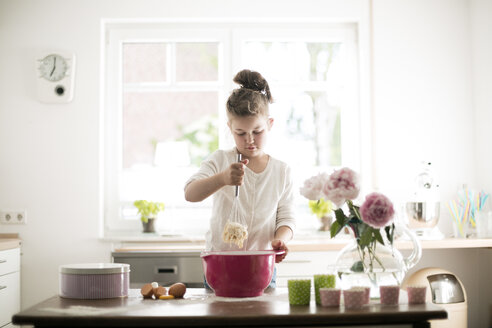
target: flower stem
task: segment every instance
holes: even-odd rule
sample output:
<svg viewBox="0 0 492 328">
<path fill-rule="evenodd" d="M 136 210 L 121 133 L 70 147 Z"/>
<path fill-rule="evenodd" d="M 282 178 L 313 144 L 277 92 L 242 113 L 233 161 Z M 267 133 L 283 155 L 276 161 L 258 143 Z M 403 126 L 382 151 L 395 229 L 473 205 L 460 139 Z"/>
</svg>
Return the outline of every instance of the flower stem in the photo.
<svg viewBox="0 0 492 328">
<path fill-rule="evenodd" d="M 359 253 L 359 256 L 361 260 L 362 266 L 363 264 L 364 272 L 366 268 L 365 259 L 365 254 L 363 250 L 361 249 L 360 245 L 357 244 L 357 248 Z"/>
<path fill-rule="evenodd" d="M 376 249 L 377 243 L 375 242 L 370 244 L 372 245 L 368 247 L 369 256 L 370 264 L 370 272 L 374 273 L 373 262 L 374 260 L 378 262 L 381 267 L 383 272 L 387 271 L 386 270 L 385 266 L 383 264 L 376 254 Z M 392 272 L 392 275 L 397 283 L 401 283 L 398 278 L 395 272 Z M 377 279 L 369 277 L 373 282 Z M 360 251 L 360 247 L 358 247 L 359 249 Z M 364 262 L 364 266 L 365 268 L 365 264 Z"/>
<path fill-rule="evenodd" d="M 359 220 L 362 220 L 359 212 L 354 206 L 352 201 L 351 200 L 347 200 L 347 204 L 350 210 L 351 208 L 356 215 Z"/>
</svg>

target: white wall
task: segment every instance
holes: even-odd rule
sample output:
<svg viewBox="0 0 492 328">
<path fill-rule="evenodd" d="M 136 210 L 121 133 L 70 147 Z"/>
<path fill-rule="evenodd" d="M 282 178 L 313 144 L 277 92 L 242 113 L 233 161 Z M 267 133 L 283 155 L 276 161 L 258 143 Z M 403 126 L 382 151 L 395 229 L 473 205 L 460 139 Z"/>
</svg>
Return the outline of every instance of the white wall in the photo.
<svg viewBox="0 0 492 328">
<path fill-rule="evenodd" d="M 457 188 L 464 183 L 474 188 L 476 179 L 474 141 L 474 119 L 471 92 L 471 49 L 468 2 L 461 0 L 398 0 L 375 0 L 374 5 L 374 84 L 375 138 L 374 142 L 376 183 L 378 187 L 404 199 L 409 196 L 408 185 L 413 187 L 419 161 L 431 161 L 440 187 L 440 196 L 443 203 L 456 197 Z M 440 228 L 445 232 L 450 232 L 450 216 L 445 207 L 441 206 Z"/>
<path fill-rule="evenodd" d="M 490 150 L 490 142 L 492 139 L 492 130 L 490 127 L 492 120 L 492 97 L 490 96 L 492 89 L 492 67 L 491 63 L 492 53 L 492 1 L 488 0 L 471 0 L 470 5 L 472 57 L 472 74 L 473 100 L 475 111 L 475 140 L 476 162 L 476 169 L 478 173 L 477 185 L 490 191 L 492 184 L 492 170 L 490 169 L 492 161 L 492 153 Z"/>
<path fill-rule="evenodd" d="M 19 232 L 23 241 L 21 266 L 22 308 L 28 307 L 58 292 L 58 265 L 65 263 L 110 261 L 110 246 L 98 241 L 100 200 L 98 167 L 99 119 L 99 18 L 86 10 L 82 2 L 40 1 L 0 1 L 0 72 L 0 209 L 27 209 L 27 226 L 0 226 L 1 232 Z M 75 52 L 79 58 L 74 102 L 66 105 L 43 105 L 35 99 L 35 56 L 39 50 L 59 48 Z"/>
<path fill-rule="evenodd" d="M 246 7 L 243 1 L 218 0 L 202 1 L 143 0 L 139 1 L 91 0 L 0 0 L 0 209 L 27 209 L 28 224 L 24 226 L 0 226 L 0 232 L 19 232 L 23 240 L 22 275 L 22 308 L 27 307 L 57 293 L 59 264 L 110 260 L 111 244 L 99 240 L 101 203 L 100 148 L 100 18 L 161 17 L 329 17 L 333 15 L 363 19 L 366 24 L 368 0 L 336 1 L 309 0 L 305 1 L 269 1 L 251 0 Z M 465 183 L 492 191 L 492 155 L 486 151 L 487 140 L 491 140 L 492 106 L 487 91 L 491 89 L 491 2 L 487 0 L 373 0 L 374 28 L 374 141 L 374 181 L 377 188 L 402 195 L 413 177 L 414 165 L 421 160 L 431 160 L 437 169 L 443 201 L 452 198 L 459 184 Z M 63 105 L 44 105 L 35 100 L 35 82 L 34 59 L 37 51 L 54 49 L 71 51 L 77 55 L 75 97 L 72 103 Z M 470 288 L 475 320 L 487 317 L 487 310 L 478 307 L 479 288 L 475 285 Z M 458 260 L 469 268 L 483 262 L 480 258 L 464 256 Z M 449 217 L 444 210 L 440 225 L 443 230 L 449 231 Z M 475 274 L 467 271 L 460 278 L 472 282 Z M 492 303 L 490 294 L 480 296 L 485 305 Z"/>
</svg>

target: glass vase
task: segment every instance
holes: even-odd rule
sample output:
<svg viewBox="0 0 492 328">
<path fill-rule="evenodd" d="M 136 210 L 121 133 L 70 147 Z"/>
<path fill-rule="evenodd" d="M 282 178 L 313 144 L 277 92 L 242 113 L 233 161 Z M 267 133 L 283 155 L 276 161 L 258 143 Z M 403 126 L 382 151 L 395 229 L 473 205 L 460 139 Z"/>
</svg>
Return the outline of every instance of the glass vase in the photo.
<svg viewBox="0 0 492 328">
<path fill-rule="evenodd" d="M 406 258 L 384 237 L 384 245 L 376 241 L 363 248 L 358 244 L 356 239 L 354 239 L 338 253 L 335 263 L 336 271 L 340 279 L 342 289 L 365 286 L 371 288 L 370 297 L 374 299 L 379 298 L 379 286 L 390 285 L 401 285 L 407 271 L 419 261 L 421 256 L 421 248 L 420 243 L 417 238 L 411 231 L 404 227 L 402 227 L 405 233 L 409 235 L 414 247 L 412 253 Z"/>
</svg>

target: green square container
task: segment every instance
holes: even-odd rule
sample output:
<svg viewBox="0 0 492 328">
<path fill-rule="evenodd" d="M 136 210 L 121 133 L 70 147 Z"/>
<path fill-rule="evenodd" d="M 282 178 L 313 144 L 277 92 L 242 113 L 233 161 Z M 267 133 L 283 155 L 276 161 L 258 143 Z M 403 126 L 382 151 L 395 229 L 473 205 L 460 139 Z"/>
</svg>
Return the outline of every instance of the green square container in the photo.
<svg viewBox="0 0 492 328">
<path fill-rule="evenodd" d="M 315 299 L 317 305 L 321 305 L 321 301 L 319 289 L 322 288 L 335 288 L 336 284 L 336 278 L 334 274 L 315 274 L 314 277 Z"/>
<path fill-rule="evenodd" d="M 289 303 L 292 305 L 310 305 L 311 287 L 311 279 L 296 279 L 294 280 L 288 280 L 288 291 Z"/>
</svg>

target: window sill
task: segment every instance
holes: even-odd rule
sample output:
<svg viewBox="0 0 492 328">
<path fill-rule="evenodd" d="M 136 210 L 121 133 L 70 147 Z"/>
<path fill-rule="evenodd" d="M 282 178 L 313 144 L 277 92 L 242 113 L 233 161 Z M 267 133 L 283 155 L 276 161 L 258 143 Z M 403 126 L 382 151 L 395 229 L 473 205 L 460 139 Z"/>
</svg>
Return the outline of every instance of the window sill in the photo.
<svg viewBox="0 0 492 328">
<path fill-rule="evenodd" d="M 101 239 L 101 240 L 111 242 L 145 243 L 205 243 L 204 234 L 200 235 L 186 234 L 173 234 L 156 232 L 154 233 L 148 233 L 128 231 L 106 231 Z"/>
<path fill-rule="evenodd" d="M 154 233 L 128 233 L 112 233 L 104 237 L 102 240 L 121 243 L 119 247 L 114 249 L 116 252 L 125 251 L 177 251 L 182 250 L 186 251 L 193 250 L 199 251 L 204 249 L 204 235 L 170 235 Z M 353 237 L 347 236 L 340 236 L 331 240 L 329 232 L 310 231 L 297 234 L 296 238 L 289 243 L 289 250 L 293 252 L 314 251 L 339 251 L 351 241 Z M 438 240 L 421 240 L 422 249 L 469 249 L 492 248 L 492 239 L 486 239 L 470 238 L 466 239 L 448 238 Z M 411 241 L 402 239 L 395 242 L 396 247 L 401 250 L 408 250 L 413 248 Z"/>
</svg>

